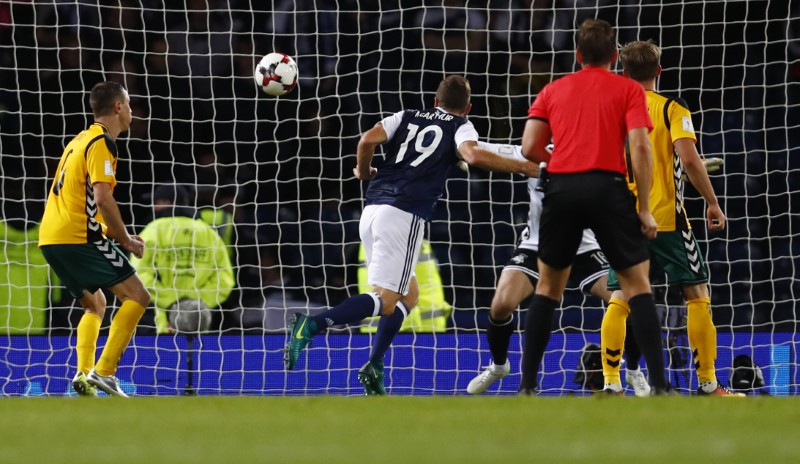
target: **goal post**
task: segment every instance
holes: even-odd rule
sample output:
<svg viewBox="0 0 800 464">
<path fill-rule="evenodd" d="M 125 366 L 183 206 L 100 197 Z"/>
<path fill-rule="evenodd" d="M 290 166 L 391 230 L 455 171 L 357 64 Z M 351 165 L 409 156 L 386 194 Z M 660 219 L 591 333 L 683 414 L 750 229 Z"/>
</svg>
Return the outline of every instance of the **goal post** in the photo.
<svg viewBox="0 0 800 464">
<path fill-rule="evenodd" d="M 601 0 L 559 2 L 475 0 L 436 2 L 291 1 L 165 2 L 6 2 L 0 6 L 0 234 L 0 390 L 6 395 L 66 395 L 75 369 L 75 328 L 82 313 L 37 251 L 37 228 L 64 143 L 92 122 L 87 93 L 96 81 L 117 80 L 130 92 L 135 120 L 117 142 L 120 154 L 115 195 L 130 233 L 139 233 L 153 217 L 152 199 L 156 186 L 178 183 L 191 191 L 191 207 L 217 228 L 229 247 L 238 283 L 228 300 L 213 312 L 212 330 L 189 340 L 181 335 L 158 334 L 150 307 L 121 361 L 119 375 L 126 391 L 147 395 L 182 394 L 188 387 L 200 394 L 310 395 L 363 393 L 355 372 L 368 358 L 371 336 L 357 327 L 340 327 L 316 338 L 293 372 L 284 372 L 281 353 L 292 312 L 320 312 L 358 292 L 358 224 L 365 185 L 351 176 L 360 134 L 394 111 L 432 106 L 437 83 L 447 74 L 462 74 L 471 81 L 473 109 L 469 117 L 485 141 L 519 144 L 529 105 L 543 85 L 575 69 L 574 34 L 581 19 L 599 17 L 617 27 L 619 43 L 652 38 L 663 50 L 659 91 L 682 96 L 692 110 L 700 154 L 725 162 L 710 178 L 729 222 L 725 232 L 706 233 L 703 199 L 688 185 L 685 206 L 710 268 L 713 318 L 718 331 L 718 378 L 727 385 L 734 357 L 747 353 L 763 371 L 768 393 L 791 396 L 798 393 L 798 302 L 800 146 L 800 1 L 756 1 L 612 2 Z M 485 336 L 487 316 L 497 279 L 526 221 L 529 201 L 524 178 L 470 169 L 468 174 L 454 168 L 435 216 L 425 230 L 441 275 L 448 310 L 445 332 L 401 332 L 387 356 L 387 387 L 391 394 L 465 394 L 466 385 L 491 359 Z M 572 290 L 566 293 L 544 361 L 539 383 L 545 396 L 586 392 L 572 379 L 584 346 L 598 342 L 603 303 Z M 659 287 L 670 379 L 684 394 L 697 388 L 680 307 Z M 298 87 L 278 98 L 264 95 L 253 81 L 253 68 L 262 56 L 275 50 L 293 57 L 299 69 Z M 489 394 L 514 394 L 518 385 L 523 309 L 517 313 L 510 349 L 511 371 Z M 117 301 L 111 296 L 99 343 L 102 347 Z"/>
</svg>

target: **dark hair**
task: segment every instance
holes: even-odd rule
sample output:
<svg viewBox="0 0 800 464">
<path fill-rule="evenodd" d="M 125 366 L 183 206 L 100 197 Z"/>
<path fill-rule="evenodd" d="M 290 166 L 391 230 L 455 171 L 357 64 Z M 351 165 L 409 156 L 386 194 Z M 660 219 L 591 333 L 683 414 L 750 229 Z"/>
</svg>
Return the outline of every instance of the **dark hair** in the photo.
<svg viewBox="0 0 800 464">
<path fill-rule="evenodd" d="M 657 76 L 661 53 L 660 48 L 654 44 L 652 40 L 646 41 L 638 41 L 627 44 L 620 50 L 620 58 L 624 69 L 631 78 L 637 81 L 646 81 L 654 78 Z"/>
<path fill-rule="evenodd" d="M 600 66 L 610 63 L 616 49 L 616 35 L 614 30 L 607 21 L 598 19 L 588 19 L 582 22 L 578 31 L 577 44 L 577 48 L 580 52 L 582 56 L 584 65 L 593 66 Z"/>
<path fill-rule="evenodd" d="M 469 83 L 467 79 L 461 76 L 452 75 L 447 77 L 440 83 L 436 93 L 436 97 L 443 108 L 460 112 L 466 110 L 469 104 L 470 100 L 471 91 Z"/>
<path fill-rule="evenodd" d="M 94 117 L 99 117 L 113 114 L 114 106 L 115 103 L 124 99 L 124 87 L 119 83 L 111 81 L 106 81 L 95 84 L 91 90 L 90 99 L 90 106 L 92 109 Z"/>
</svg>

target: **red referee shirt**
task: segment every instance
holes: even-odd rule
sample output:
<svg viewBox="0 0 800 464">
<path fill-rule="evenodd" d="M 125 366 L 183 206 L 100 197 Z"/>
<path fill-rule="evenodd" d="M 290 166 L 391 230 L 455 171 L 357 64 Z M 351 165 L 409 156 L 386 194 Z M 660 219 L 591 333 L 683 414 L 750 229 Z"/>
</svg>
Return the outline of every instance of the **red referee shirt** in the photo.
<svg viewBox="0 0 800 464">
<path fill-rule="evenodd" d="M 647 109 L 645 92 L 641 85 L 633 80 L 613 73 L 601 67 L 591 66 L 554 81 L 544 87 L 537 97 L 529 110 L 528 118 L 539 119 L 548 123 L 551 131 L 554 151 L 548 164 L 548 171 L 554 173 L 573 173 L 594 170 L 605 170 L 627 174 L 624 150 L 627 133 L 633 129 L 645 127 L 650 131 L 653 125 Z"/>
</svg>

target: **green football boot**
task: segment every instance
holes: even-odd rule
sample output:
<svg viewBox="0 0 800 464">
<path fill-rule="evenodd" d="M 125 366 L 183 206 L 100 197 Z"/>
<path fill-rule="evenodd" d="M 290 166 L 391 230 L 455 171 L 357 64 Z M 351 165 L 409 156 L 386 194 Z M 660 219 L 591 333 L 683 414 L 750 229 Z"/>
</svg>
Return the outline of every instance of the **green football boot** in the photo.
<svg viewBox="0 0 800 464">
<path fill-rule="evenodd" d="M 82 371 L 78 371 L 72 381 L 72 386 L 74 391 L 80 396 L 87 396 L 94 397 L 98 396 L 97 388 L 89 383 L 86 376 Z"/>
<path fill-rule="evenodd" d="M 292 370 L 297 362 L 300 353 L 304 348 L 310 344 L 314 335 L 314 322 L 308 316 L 298 313 L 293 315 L 292 320 L 290 338 L 285 347 L 284 352 L 284 364 L 286 370 Z"/>
<path fill-rule="evenodd" d="M 386 395 L 387 393 L 384 384 L 384 364 L 381 362 L 368 362 L 358 371 L 358 379 L 363 384 L 366 396 L 379 395 Z"/>
</svg>

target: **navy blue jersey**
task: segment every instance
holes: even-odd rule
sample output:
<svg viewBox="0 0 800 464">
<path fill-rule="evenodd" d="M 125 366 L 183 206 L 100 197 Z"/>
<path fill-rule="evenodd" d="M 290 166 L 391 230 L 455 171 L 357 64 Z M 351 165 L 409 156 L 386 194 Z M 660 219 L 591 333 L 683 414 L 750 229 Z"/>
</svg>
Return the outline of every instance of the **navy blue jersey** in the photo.
<svg viewBox="0 0 800 464">
<path fill-rule="evenodd" d="M 376 175 L 370 182 L 365 195 L 366 205 L 390 205 L 428 220 L 433 216 L 436 203 L 442 195 L 449 168 L 459 160 L 457 149 L 459 144 L 467 140 L 477 141 L 477 135 L 471 123 L 465 118 L 448 113 L 440 108 L 431 108 L 424 110 L 406 110 L 384 119 L 384 127 L 390 137 L 384 147 L 386 156 Z"/>
</svg>

